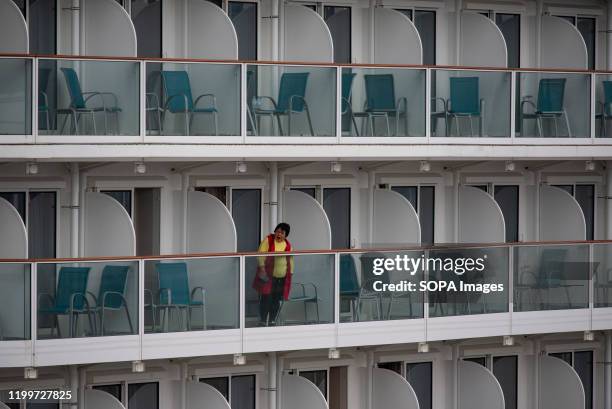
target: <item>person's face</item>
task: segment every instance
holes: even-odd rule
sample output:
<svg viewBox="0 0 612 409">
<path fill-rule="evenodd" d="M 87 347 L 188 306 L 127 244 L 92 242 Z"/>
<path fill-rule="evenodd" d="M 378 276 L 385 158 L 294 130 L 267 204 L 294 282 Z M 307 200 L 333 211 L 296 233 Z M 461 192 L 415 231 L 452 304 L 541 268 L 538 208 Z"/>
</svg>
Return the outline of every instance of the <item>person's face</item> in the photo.
<svg viewBox="0 0 612 409">
<path fill-rule="evenodd" d="M 275 239 L 277 242 L 281 242 L 285 240 L 286 239 L 286 235 L 284 230 L 280 229 L 277 229 L 274 231 Z"/>
</svg>

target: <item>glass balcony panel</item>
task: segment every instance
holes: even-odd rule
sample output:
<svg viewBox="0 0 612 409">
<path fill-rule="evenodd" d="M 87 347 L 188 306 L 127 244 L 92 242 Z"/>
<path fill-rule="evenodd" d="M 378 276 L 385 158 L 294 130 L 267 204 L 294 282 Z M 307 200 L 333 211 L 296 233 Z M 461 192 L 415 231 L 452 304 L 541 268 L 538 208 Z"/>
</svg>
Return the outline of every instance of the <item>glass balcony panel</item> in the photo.
<svg viewBox="0 0 612 409">
<path fill-rule="evenodd" d="M 31 303 L 30 296 L 31 268 L 30 264 L 22 263 L 0 263 L 0 300 L 2 300 L 2 308 L 0 308 L 0 341 L 15 340 L 26 340 L 30 339 L 30 309 Z"/>
<path fill-rule="evenodd" d="M 429 316 L 435 317 L 509 312 L 508 288 L 509 266 L 509 247 L 486 247 L 484 248 L 464 248 L 432 250 L 429 254 L 429 282 L 446 282 L 446 287 L 430 288 L 428 293 L 429 301 Z"/>
<path fill-rule="evenodd" d="M 248 65 L 247 70 L 247 100 L 248 104 L 247 121 L 247 127 L 250 135 L 261 136 L 335 136 L 336 104 L 336 69 L 328 67 L 269 65 Z"/>
<path fill-rule="evenodd" d="M 590 78 L 589 74 L 571 73 L 529 72 L 520 72 L 516 74 L 519 90 L 517 112 L 517 136 L 530 137 L 575 137 L 583 138 L 590 137 Z"/>
<path fill-rule="evenodd" d="M 32 102 L 31 93 L 32 79 L 32 61 L 27 59 L 7 58 L 0 58 L 0 101 L 0 135 L 31 135 L 31 110 Z"/>
<path fill-rule="evenodd" d="M 609 122 L 612 118 L 612 74 L 595 74 L 595 135 L 599 138 L 608 138 L 612 137 L 612 127 Z"/>
<path fill-rule="evenodd" d="M 110 261 L 102 262 L 40 263 L 37 270 L 38 339 L 129 335 L 138 334 L 138 261 Z"/>
<path fill-rule="evenodd" d="M 39 133 L 44 134 L 81 135 L 123 135 L 130 136 L 139 135 L 139 104 L 140 76 L 139 63 L 131 61 L 110 61 L 90 60 L 40 59 L 38 68 L 39 84 L 39 104 L 38 108 L 39 124 Z"/>
<path fill-rule="evenodd" d="M 148 135 L 240 136 L 240 65 L 237 64 L 146 62 L 146 127 Z"/>
<path fill-rule="evenodd" d="M 588 245 L 573 244 L 575 245 L 558 245 L 520 246 L 514 247 L 514 305 L 515 311 L 534 311 L 587 308 L 588 304 L 589 271 L 590 267 Z"/>
<path fill-rule="evenodd" d="M 604 244 L 593 244 L 593 258 L 591 268 L 593 272 L 594 288 L 594 308 L 612 307 L 612 244 L 606 243 Z"/>
<path fill-rule="evenodd" d="M 511 99 L 511 73 L 498 71 L 484 71 L 432 70 L 431 110 L 431 136 L 474 137 L 510 137 Z"/>
<path fill-rule="evenodd" d="M 238 257 L 216 257 L 214 258 L 200 258 L 157 260 L 149 260 L 145 262 L 145 333 L 192 331 L 239 328 L 239 291 L 240 263 Z"/>
<path fill-rule="evenodd" d="M 344 67 L 342 71 L 342 135 L 347 136 L 400 136 L 425 137 L 425 93 L 426 71 L 421 69 L 363 68 L 354 68 Z"/>
<path fill-rule="evenodd" d="M 405 252 L 377 252 L 344 254 L 340 255 L 340 322 L 380 321 L 385 320 L 423 318 L 424 292 L 418 291 L 418 286 L 424 277 L 422 267 L 414 271 L 391 269 L 382 270 L 381 263 L 385 260 L 394 260 L 398 257 L 410 259 L 420 259 L 424 253 L 420 251 L 409 251 Z M 415 283 L 416 289 L 412 291 L 401 286 L 405 283 Z"/>
<path fill-rule="evenodd" d="M 334 314 L 334 256 L 330 254 L 301 254 L 292 256 L 283 255 L 277 256 L 250 256 L 245 258 L 245 293 L 246 327 L 321 324 L 333 322 Z M 292 276 L 289 284 L 286 277 L 288 263 L 291 263 Z"/>
</svg>

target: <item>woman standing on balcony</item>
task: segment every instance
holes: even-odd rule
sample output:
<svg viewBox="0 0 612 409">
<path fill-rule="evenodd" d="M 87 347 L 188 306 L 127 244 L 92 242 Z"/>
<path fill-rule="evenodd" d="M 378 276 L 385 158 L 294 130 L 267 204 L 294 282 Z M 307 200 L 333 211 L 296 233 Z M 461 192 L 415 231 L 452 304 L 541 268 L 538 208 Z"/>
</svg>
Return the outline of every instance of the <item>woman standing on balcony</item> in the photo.
<svg viewBox="0 0 612 409">
<path fill-rule="evenodd" d="M 260 326 L 274 325 L 278 314 L 281 301 L 288 299 L 291 286 L 291 279 L 293 268 L 293 257 L 288 255 L 286 256 L 269 256 L 258 257 L 258 266 L 253 285 L 260 295 Z M 291 252 L 291 245 L 287 238 L 290 231 L 290 226 L 286 223 L 281 223 L 276 226 L 273 234 L 268 235 L 259 246 L 258 251 L 262 253 Z"/>
</svg>

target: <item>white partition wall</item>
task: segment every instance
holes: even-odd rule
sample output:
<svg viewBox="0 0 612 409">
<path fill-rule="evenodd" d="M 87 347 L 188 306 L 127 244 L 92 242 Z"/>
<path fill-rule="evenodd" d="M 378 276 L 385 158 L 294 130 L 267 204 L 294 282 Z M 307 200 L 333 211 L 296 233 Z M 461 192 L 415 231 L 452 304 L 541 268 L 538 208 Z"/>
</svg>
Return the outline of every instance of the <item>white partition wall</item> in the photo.
<svg viewBox="0 0 612 409">
<path fill-rule="evenodd" d="M 543 14 L 541 22 L 541 53 L 540 66 L 547 68 L 572 69 L 588 69 L 588 55 L 586 46 L 583 37 L 576 27 L 566 20 L 558 17 Z"/>
<path fill-rule="evenodd" d="M 208 193 L 195 191 L 188 192 L 187 213 L 187 246 L 186 251 L 189 253 L 209 253 L 236 252 L 237 244 L 236 230 L 233 219 L 228 209 L 220 200 Z"/>
<path fill-rule="evenodd" d="M 283 200 L 282 204 L 283 208 L 283 221 L 287 222 L 291 227 L 291 234 L 289 239 L 293 248 L 301 250 L 322 249 L 331 249 L 331 230 L 328 218 L 322 206 L 312 197 L 302 192 L 293 190 L 285 190 L 283 194 Z"/>
<path fill-rule="evenodd" d="M 27 258 L 28 248 L 27 231 L 22 219 L 18 212 L 12 204 L 3 198 L 0 198 L 0 225 L 2 229 L 2 234 L 0 237 L 0 259 L 12 259 Z"/>
<path fill-rule="evenodd" d="M 421 235 L 419 219 L 417 213 L 410 202 L 403 196 L 395 191 L 384 189 L 375 189 L 374 194 L 373 233 L 373 244 L 379 247 L 391 247 L 395 245 L 419 245 Z"/>
<path fill-rule="evenodd" d="M 461 34 L 460 57 L 460 65 L 488 67 L 507 67 L 507 48 L 505 40 L 501 32 L 493 20 L 483 15 L 474 12 L 464 11 L 461 16 Z"/>
<path fill-rule="evenodd" d="M 294 375 L 283 375 L 281 379 L 281 409 L 328 409 L 328 403 L 318 387 L 309 380 L 303 377 Z"/>
<path fill-rule="evenodd" d="M 84 257 L 127 256 L 134 256 L 136 251 L 135 233 L 133 223 L 129 215 L 123 206 L 113 198 L 105 194 L 96 192 L 86 192 L 84 204 L 84 218 L 83 231 Z"/>
<path fill-rule="evenodd" d="M 372 409 L 389 409 L 393 408 L 412 409 L 419 409 L 418 399 L 416 394 L 412 387 L 406 379 L 397 373 L 387 369 L 377 368 L 372 368 L 373 373 L 372 398 Z"/>
<path fill-rule="evenodd" d="M 103 391 L 92 389 L 86 389 L 84 395 L 84 409 L 125 409 L 122 403 L 109 393 Z"/>
<path fill-rule="evenodd" d="M 187 17 L 188 21 L 186 34 L 187 44 L 185 58 L 195 58 L 210 59 L 231 60 L 238 59 L 238 42 L 235 29 L 228 15 L 219 7 L 205 0 L 189 0 L 187 3 Z"/>
<path fill-rule="evenodd" d="M 131 19 L 124 8 L 116 0 L 81 0 L 81 54 L 86 55 L 107 56 L 133 57 L 137 56 L 137 42 L 135 29 Z"/>
<path fill-rule="evenodd" d="M 539 389 L 539 409 L 585 409 L 585 392 L 581 381 L 575 370 L 563 360 L 546 355 L 540 356 Z"/>
<path fill-rule="evenodd" d="M 286 3 L 284 7 L 284 43 L 282 59 L 286 61 L 315 62 L 333 62 L 334 54 L 332 37 L 327 25 L 320 15 L 313 10 L 301 5 Z"/>
<path fill-rule="evenodd" d="M 229 409 L 231 408 L 229 404 L 222 394 L 214 387 L 205 383 L 200 382 L 186 381 L 186 402 L 185 409 Z M 175 382 L 175 386 L 180 389 L 180 382 Z"/>
<path fill-rule="evenodd" d="M 26 22 L 21 12 L 15 3 L 11 0 L 0 0 L 0 53 L 20 53 L 25 54 L 29 52 L 28 32 Z"/>
<path fill-rule="evenodd" d="M 459 360 L 459 409 L 504 409 L 505 405 L 503 391 L 498 381 L 490 370 L 483 366 L 474 362 Z"/>
<path fill-rule="evenodd" d="M 458 238 L 460 243 L 501 243 L 505 242 L 505 223 L 502 211 L 497 203 L 492 196 L 480 189 L 470 186 L 459 186 Z"/>
<path fill-rule="evenodd" d="M 543 185 L 540 188 L 540 231 L 539 240 L 544 241 L 586 240 L 586 222 L 581 208 L 577 201 L 565 190 L 553 186 Z"/>
<path fill-rule="evenodd" d="M 383 8 L 378 7 L 373 9 L 374 15 L 374 59 L 373 63 L 380 64 L 413 64 L 418 65 L 422 64 L 422 43 L 417 29 L 407 16 L 393 9 Z"/>
</svg>

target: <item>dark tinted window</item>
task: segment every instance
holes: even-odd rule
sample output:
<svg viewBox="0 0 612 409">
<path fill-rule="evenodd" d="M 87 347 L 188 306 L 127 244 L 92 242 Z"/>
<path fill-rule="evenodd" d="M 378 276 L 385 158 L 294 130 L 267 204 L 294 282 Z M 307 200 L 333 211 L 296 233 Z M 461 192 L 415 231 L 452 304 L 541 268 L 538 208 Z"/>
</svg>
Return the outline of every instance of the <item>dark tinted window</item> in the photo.
<svg viewBox="0 0 612 409">
<path fill-rule="evenodd" d="M 309 380 L 318 387 L 322 394 L 327 400 L 327 371 L 323 370 L 316 370 L 314 371 L 299 371 L 299 375 Z"/>
<path fill-rule="evenodd" d="M 596 61 L 596 19 L 587 17 L 577 17 L 577 27 L 580 32 L 581 33 L 586 45 L 588 57 L 588 69 L 595 69 Z"/>
<path fill-rule="evenodd" d="M 0 192 L 0 197 L 6 200 L 13 205 L 23 220 L 24 224 L 26 224 L 26 197 L 25 192 Z"/>
<path fill-rule="evenodd" d="M 157 382 L 150 383 L 128 384 L 128 407 L 131 409 L 159 409 L 159 386 Z"/>
<path fill-rule="evenodd" d="M 579 204 L 584 214 L 586 225 L 586 240 L 593 240 L 594 238 L 595 212 L 594 214 L 595 198 L 595 185 L 576 185 L 575 190 L 575 198 Z"/>
<path fill-rule="evenodd" d="M 110 385 L 97 385 L 93 386 L 93 389 L 103 391 L 113 396 L 118 400 L 121 402 L 122 400 L 122 392 L 121 394 L 122 389 L 122 385 L 120 384 L 114 384 Z"/>
<path fill-rule="evenodd" d="M 350 234 L 351 206 L 350 201 L 351 199 L 350 188 L 325 188 L 323 194 L 323 206 L 330 222 L 332 239 L 332 249 L 345 249 L 350 248 Z"/>
<path fill-rule="evenodd" d="M 255 399 L 256 395 L 255 386 L 255 375 L 243 375 L 239 376 L 232 376 L 231 381 L 231 409 L 255 409 Z"/>
<path fill-rule="evenodd" d="M 213 387 L 219 391 L 225 398 L 229 403 L 229 381 L 228 377 L 216 377 L 212 378 L 201 378 L 199 382 L 205 383 Z"/>
<path fill-rule="evenodd" d="M 131 217 L 132 205 L 132 193 L 129 189 L 125 191 L 102 191 L 100 192 L 112 197 L 122 205 Z"/>
<path fill-rule="evenodd" d="M 138 57 L 147 57 L 158 58 L 162 57 L 162 0 L 131 0 L 131 14 L 137 36 L 137 51 Z"/>
<path fill-rule="evenodd" d="M 422 362 L 420 363 L 410 363 L 406 364 L 406 378 L 416 393 L 420 409 L 432 409 L 432 362 Z"/>
<path fill-rule="evenodd" d="M 508 58 L 508 67 L 512 68 L 516 68 L 520 67 L 520 14 L 511 14 L 497 13 L 495 17 L 496 23 L 502 33 L 506 43 Z"/>
<path fill-rule="evenodd" d="M 257 251 L 261 238 L 261 189 L 232 189 L 232 214 L 235 224 L 237 232 L 237 251 Z"/>
<path fill-rule="evenodd" d="M 234 1 L 228 2 L 228 14 L 233 23 L 237 33 L 239 58 L 241 60 L 257 60 L 258 57 L 257 52 L 257 3 Z"/>
<path fill-rule="evenodd" d="M 351 63 L 351 7 L 329 6 L 324 6 L 324 18 L 328 26 L 332 36 L 334 52 L 334 62 L 339 63 Z"/>
<path fill-rule="evenodd" d="M 593 405 L 593 351 L 578 351 L 574 353 L 574 367 L 582 382 L 585 392 L 585 409 L 592 409 Z"/>
<path fill-rule="evenodd" d="M 517 356 L 504 356 L 502 357 L 493 357 L 493 372 L 501 387 L 504 395 L 505 405 L 505 409 L 517 409 L 517 390 L 518 362 Z"/>
<path fill-rule="evenodd" d="M 506 242 L 518 242 L 519 209 L 519 187 L 515 185 L 509 185 L 505 186 L 497 185 L 495 188 L 494 197 L 500 208 L 504 217 L 506 234 Z"/>
<path fill-rule="evenodd" d="M 427 10 L 416 10 L 414 16 L 414 23 L 418 31 L 421 38 L 423 49 L 423 64 L 428 65 L 436 65 L 436 12 Z"/>
<path fill-rule="evenodd" d="M 378 363 L 378 367 L 381 368 L 390 370 L 395 372 L 401 375 L 402 373 L 402 367 L 403 363 L 401 362 L 385 362 L 383 363 Z"/>
</svg>

